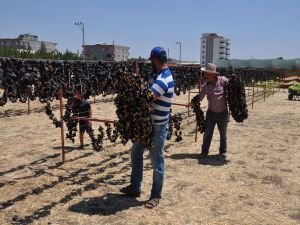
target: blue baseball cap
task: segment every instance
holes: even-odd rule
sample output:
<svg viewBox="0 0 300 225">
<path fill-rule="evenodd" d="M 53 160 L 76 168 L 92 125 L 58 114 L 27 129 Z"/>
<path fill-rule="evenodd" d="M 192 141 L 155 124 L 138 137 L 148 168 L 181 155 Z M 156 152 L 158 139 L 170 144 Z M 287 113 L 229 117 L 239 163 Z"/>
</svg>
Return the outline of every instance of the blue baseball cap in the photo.
<svg viewBox="0 0 300 225">
<path fill-rule="evenodd" d="M 158 59 L 165 60 L 167 59 L 167 54 L 164 48 L 160 47 L 157 47 L 153 48 L 150 55 L 149 60 L 153 57 L 157 57 Z"/>
</svg>

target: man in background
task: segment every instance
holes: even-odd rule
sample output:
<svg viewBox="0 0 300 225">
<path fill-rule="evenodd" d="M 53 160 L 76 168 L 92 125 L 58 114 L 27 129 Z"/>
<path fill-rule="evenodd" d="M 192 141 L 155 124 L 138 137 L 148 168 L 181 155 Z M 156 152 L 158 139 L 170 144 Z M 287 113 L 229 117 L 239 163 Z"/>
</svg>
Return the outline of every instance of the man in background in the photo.
<svg viewBox="0 0 300 225">
<path fill-rule="evenodd" d="M 203 138 L 203 142 L 201 151 L 200 158 L 204 158 L 208 156 L 209 151 L 214 131 L 215 125 L 217 125 L 220 135 L 220 140 L 219 155 L 220 159 L 226 160 L 227 146 L 227 134 L 228 114 L 227 103 L 225 91 L 225 88 L 228 83 L 228 79 L 223 76 L 218 76 L 219 73 L 215 70 L 217 69 L 216 64 L 208 63 L 207 67 L 200 69 L 203 71 L 207 81 L 203 86 L 199 94 L 195 97 L 198 101 L 202 101 L 206 95 L 208 102 L 208 109 L 206 115 L 206 125 L 204 134 Z M 188 105 L 191 106 L 191 104 Z"/>
</svg>

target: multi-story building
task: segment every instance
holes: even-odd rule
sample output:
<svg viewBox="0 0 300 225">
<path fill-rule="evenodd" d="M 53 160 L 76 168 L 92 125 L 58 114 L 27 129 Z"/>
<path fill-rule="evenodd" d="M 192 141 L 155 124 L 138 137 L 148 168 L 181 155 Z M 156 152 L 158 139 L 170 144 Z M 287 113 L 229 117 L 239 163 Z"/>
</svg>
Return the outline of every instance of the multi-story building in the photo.
<svg viewBox="0 0 300 225">
<path fill-rule="evenodd" d="M 217 33 L 203 33 L 202 36 L 201 40 L 200 55 L 200 63 L 201 65 L 205 65 L 208 63 L 212 63 L 216 60 L 221 59 L 230 59 L 230 41 L 229 39 L 222 36 L 217 35 Z"/>
<path fill-rule="evenodd" d="M 129 57 L 129 47 L 116 45 L 111 45 L 103 43 L 103 44 L 88 45 L 84 45 L 83 48 L 83 56 L 88 60 L 94 60 L 113 61 L 127 61 Z"/>
<path fill-rule="evenodd" d="M 0 41 L 0 46 L 3 47 L 11 47 L 19 49 L 24 49 L 28 50 L 29 49 L 33 51 L 33 52 L 39 50 L 41 47 L 42 43 L 45 45 L 47 52 L 51 52 L 55 51 L 57 43 L 48 42 L 40 41 L 38 40 L 38 36 L 34 35 L 26 34 L 22 34 L 15 38 L 1 38 Z"/>
</svg>

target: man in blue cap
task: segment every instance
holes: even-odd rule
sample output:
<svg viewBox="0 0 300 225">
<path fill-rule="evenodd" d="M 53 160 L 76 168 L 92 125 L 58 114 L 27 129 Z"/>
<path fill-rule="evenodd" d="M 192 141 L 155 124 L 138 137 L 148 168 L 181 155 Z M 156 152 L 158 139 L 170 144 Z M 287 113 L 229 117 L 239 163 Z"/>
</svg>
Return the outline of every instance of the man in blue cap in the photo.
<svg viewBox="0 0 300 225">
<path fill-rule="evenodd" d="M 163 186 L 164 174 L 164 163 L 163 150 L 168 131 L 169 117 L 174 91 L 174 83 L 172 75 L 167 64 L 167 55 L 165 50 L 161 47 L 154 47 L 151 52 L 150 58 L 155 76 L 153 83 L 150 89 L 153 93 L 154 101 L 153 105 L 154 111 L 152 115 L 153 131 L 153 146 L 150 152 L 150 156 L 153 169 L 153 181 L 150 199 L 145 203 L 145 207 L 151 209 L 157 206 L 161 198 L 161 194 Z M 120 191 L 131 197 L 139 197 L 141 193 L 141 186 L 143 175 L 143 155 L 145 147 L 143 144 L 137 143 L 133 143 L 131 151 L 132 170 L 131 175 L 130 185 L 121 189 Z"/>
</svg>

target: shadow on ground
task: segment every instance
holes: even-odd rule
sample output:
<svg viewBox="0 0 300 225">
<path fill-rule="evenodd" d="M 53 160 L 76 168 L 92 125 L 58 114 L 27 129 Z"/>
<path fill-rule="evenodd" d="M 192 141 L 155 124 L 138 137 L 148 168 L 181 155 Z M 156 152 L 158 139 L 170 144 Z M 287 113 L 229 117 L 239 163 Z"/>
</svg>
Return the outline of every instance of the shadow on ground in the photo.
<svg viewBox="0 0 300 225">
<path fill-rule="evenodd" d="M 178 154 L 174 154 L 170 156 L 169 157 L 169 158 L 177 160 L 188 159 L 197 159 L 199 158 L 199 154 L 194 154 L 196 153 L 191 154 L 187 153 L 182 153 Z"/>
<path fill-rule="evenodd" d="M 190 153 L 192 154 L 187 153 L 183 153 L 179 154 L 174 154 L 168 157 L 175 160 L 193 159 L 198 160 L 198 163 L 202 165 L 218 166 L 222 166 L 227 164 L 231 161 L 227 160 L 221 159 L 220 160 L 219 155 L 210 155 L 204 158 L 199 158 L 199 155 L 201 154 Z"/>
<path fill-rule="evenodd" d="M 101 215 L 108 216 L 128 209 L 132 207 L 136 207 L 140 206 L 144 204 L 145 203 L 134 198 L 129 198 L 122 194 L 115 194 L 109 193 L 99 197 L 93 198 L 82 201 L 76 204 L 69 207 L 69 210 L 75 212 L 88 215 Z"/>
<path fill-rule="evenodd" d="M 202 165 L 219 166 L 223 166 L 229 163 L 231 161 L 224 159 L 220 159 L 219 155 L 210 155 L 204 158 L 200 158 L 198 159 L 198 163 Z"/>
<path fill-rule="evenodd" d="M 79 148 L 79 145 L 75 145 L 77 146 L 64 146 L 64 149 L 67 150 L 83 150 Z M 60 146 L 55 146 L 51 149 L 56 150 L 61 150 L 62 147 Z M 84 147 L 88 147 L 90 145 L 88 144 L 84 144 Z"/>
</svg>

